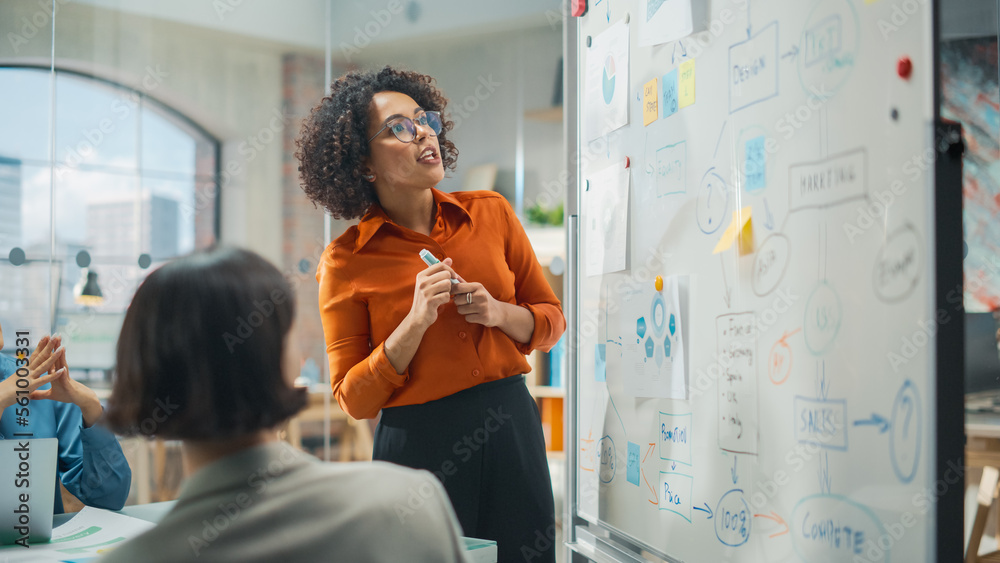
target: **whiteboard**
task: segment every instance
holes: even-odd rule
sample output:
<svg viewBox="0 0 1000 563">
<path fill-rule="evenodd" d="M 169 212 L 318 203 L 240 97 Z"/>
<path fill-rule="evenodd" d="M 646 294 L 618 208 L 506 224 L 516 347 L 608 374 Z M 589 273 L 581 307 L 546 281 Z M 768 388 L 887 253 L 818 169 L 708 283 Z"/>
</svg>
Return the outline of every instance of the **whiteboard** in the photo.
<svg viewBox="0 0 1000 563">
<path fill-rule="evenodd" d="M 677 561 L 932 561 L 936 550 L 937 450 L 937 329 L 962 316 L 961 299 L 943 309 L 935 283 L 934 70 L 932 5 L 927 1 L 827 0 L 719 0 L 705 5 L 707 23 L 694 22 L 695 34 L 653 46 L 639 46 L 640 28 L 666 9 L 684 15 L 684 2 L 600 0 L 578 21 L 575 72 L 578 173 L 575 290 L 573 421 L 574 515 L 649 555 Z M 683 351 L 683 394 L 676 393 L 676 370 L 662 367 Z M 615 194 L 620 176 L 628 183 L 624 197 Z M 615 103 L 627 99 L 627 124 Z"/>
</svg>

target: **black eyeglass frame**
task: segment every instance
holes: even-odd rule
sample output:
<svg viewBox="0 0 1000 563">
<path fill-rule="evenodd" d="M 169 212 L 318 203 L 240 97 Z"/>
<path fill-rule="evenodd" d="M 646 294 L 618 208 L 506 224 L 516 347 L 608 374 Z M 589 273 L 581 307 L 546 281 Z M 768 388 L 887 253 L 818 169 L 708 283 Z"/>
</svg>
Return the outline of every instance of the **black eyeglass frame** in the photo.
<svg viewBox="0 0 1000 563">
<path fill-rule="evenodd" d="M 443 128 L 443 122 L 441 116 L 441 112 L 434 110 L 425 111 L 415 119 L 424 118 L 427 122 L 426 126 L 433 131 L 433 135 L 437 136 Z M 397 119 L 403 122 L 409 121 L 413 126 L 413 133 L 414 137 L 409 141 L 404 141 L 400 139 L 397 133 L 393 130 L 393 134 L 400 142 L 407 143 L 413 142 L 417 139 L 416 128 L 418 124 L 415 120 L 405 116 L 399 116 L 386 121 L 381 129 L 366 142 L 369 144 L 383 132 L 386 128 L 390 127 L 390 123 L 395 123 Z M 430 121 L 426 119 L 429 114 L 437 115 L 437 121 L 440 127 L 436 130 L 431 126 Z M 425 125 L 419 125 L 423 127 Z"/>
</svg>

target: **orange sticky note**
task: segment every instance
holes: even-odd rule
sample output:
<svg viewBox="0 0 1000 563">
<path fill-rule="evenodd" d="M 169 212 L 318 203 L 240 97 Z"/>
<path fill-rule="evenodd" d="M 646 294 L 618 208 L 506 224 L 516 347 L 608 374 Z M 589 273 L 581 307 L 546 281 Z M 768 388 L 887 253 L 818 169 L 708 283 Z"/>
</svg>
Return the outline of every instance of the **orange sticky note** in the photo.
<svg viewBox="0 0 1000 563">
<path fill-rule="evenodd" d="M 679 107 L 682 108 L 695 104 L 695 59 L 689 59 L 680 65 L 679 70 L 678 86 L 679 92 Z"/>
<path fill-rule="evenodd" d="M 643 121 L 645 127 L 658 120 L 658 78 L 654 78 L 646 83 L 643 88 Z"/>
<path fill-rule="evenodd" d="M 742 256 L 753 252 L 753 236 L 751 218 L 752 207 L 748 206 L 740 210 L 734 211 L 732 222 L 723 233 L 712 254 L 716 254 L 722 252 L 730 248 L 737 241 L 739 255 Z"/>
</svg>

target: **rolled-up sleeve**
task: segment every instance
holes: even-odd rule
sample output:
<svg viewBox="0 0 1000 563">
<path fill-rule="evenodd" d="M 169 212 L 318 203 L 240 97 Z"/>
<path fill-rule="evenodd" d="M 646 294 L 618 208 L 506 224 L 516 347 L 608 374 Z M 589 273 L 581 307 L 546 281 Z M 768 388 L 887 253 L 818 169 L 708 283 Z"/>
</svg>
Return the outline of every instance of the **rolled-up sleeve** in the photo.
<svg viewBox="0 0 1000 563">
<path fill-rule="evenodd" d="M 386 356 L 383 343 L 372 349 L 369 312 L 366 304 L 356 298 L 350 280 L 345 278 L 332 262 L 328 255 L 324 255 L 320 263 L 317 274 L 319 285 L 319 306 L 324 332 L 331 376 L 333 394 L 342 408 L 355 419 L 373 418 L 392 395 L 394 391 L 405 384 L 409 376 L 408 371 L 397 373 Z"/>
<path fill-rule="evenodd" d="M 59 442 L 59 478 L 68 491 L 78 498 L 85 505 L 112 510 L 119 510 L 124 506 L 131 487 L 131 471 L 118 440 L 110 431 L 97 425 L 83 429 L 82 416 L 77 405 L 57 404 L 56 408 L 57 426 L 56 436 Z"/>
<path fill-rule="evenodd" d="M 515 294 L 516 304 L 525 308 L 532 313 L 534 320 L 534 327 L 531 339 L 528 343 L 515 343 L 520 353 L 527 354 L 536 349 L 548 351 L 556 344 L 566 328 L 566 323 L 560 303 L 546 279 L 523 227 L 506 200 L 501 199 L 507 222 L 507 241 L 505 251 L 507 264 L 514 274 Z"/>
</svg>

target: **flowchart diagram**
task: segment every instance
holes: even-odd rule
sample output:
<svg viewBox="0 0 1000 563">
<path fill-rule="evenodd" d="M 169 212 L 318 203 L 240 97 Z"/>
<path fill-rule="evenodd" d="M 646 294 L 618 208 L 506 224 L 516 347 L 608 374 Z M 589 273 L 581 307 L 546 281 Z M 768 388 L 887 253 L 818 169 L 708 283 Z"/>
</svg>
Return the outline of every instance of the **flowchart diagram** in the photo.
<svg viewBox="0 0 1000 563">
<path fill-rule="evenodd" d="M 926 308 L 928 244 L 924 190 L 929 178 L 906 179 L 898 171 L 908 155 L 923 152 L 926 139 L 914 137 L 909 148 L 885 147 L 855 129 L 865 126 L 843 112 L 863 100 L 872 67 L 861 56 L 873 47 L 867 39 L 885 10 L 849 0 L 782 5 L 755 0 L 740 2 L 721 29 L 665 43 L 632 69 L 631 119 L 621 151 L 631 156 L 630 267 L 623 273 L 584 280 L 583 307 L 600 311 L 586 337 L 576 457 L 582 512 L 686 561 L 687 548 L 710 537 L 727 561 L 904 561 L 924 548 L 927 514 L 907 505 L 928 477 L 928 431 L 929 331 L 915 332 L 919 320 L 935 318 Z M 926 128 L 911 103 L 878 100 L 883 121 L 923 133 Z M 901 64 L 882 80 L 910 86 L 910 71 Z M 899 519 L 910 513 L 916 523 L 907 539 L 895 535 Z M 925 336 L 911 351 L 899 343 L 916 334 Z M 687 277 L 691 292 L 678 292 L 673 277 Z M 925 54 L 899 47 L 898 60 Z M 726 20 L 725 3 L 714 19 Z"/>
</svg>

